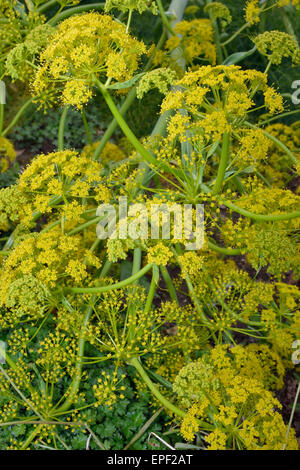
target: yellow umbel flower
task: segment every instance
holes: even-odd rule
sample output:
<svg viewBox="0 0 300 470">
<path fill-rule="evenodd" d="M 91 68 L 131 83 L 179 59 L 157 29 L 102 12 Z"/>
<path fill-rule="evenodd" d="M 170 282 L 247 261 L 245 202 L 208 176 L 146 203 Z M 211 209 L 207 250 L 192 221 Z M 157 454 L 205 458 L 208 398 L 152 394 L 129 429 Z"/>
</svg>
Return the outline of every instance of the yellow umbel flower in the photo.
<svg viewBox="0 0 300 470">
<path fill-rule="evenodd" d="M 259 94 L 264 94 L 264 106 L 273 114 L 283 110 L 283 99 L 274 89 L 267 84 L 267 74 L 254 70 L 243 70 L 238 66 L 233 65 L 229 66 L 203 66 L 194 71 L 187 72 L 182 79 L 178 80 L 163 101 L 161 108 L 162 113 L 173 109 L 177 113 L 169 120 L 168 135 L 170 142 L 175 140 L 186 141 L 196 145 L 200 142 L 211 141 L 216 142 L 225 133 L 241 133 L 237 139 L 237 148 L 239 153 L 243 153 L 241 160 L 254 162 L 255 158 L 259 161 L 265 157 L 268 147 L 268 141 L 259 130 L 255 132 L 244 126 L 244 121 L 248 114 L 256 108 L 256 100 Z M 241 152 L 240 138 L 243 138 L 243 152 Z M 249 151 L 252 146 L 255 152 Z M 187 113 L 182 113 L 183 108 Z"/>
<path fill-rule="evenodd" d="M 173 255 L 169 248 L 166 246 L 161 242 L 158 243 L 148 249 L 148 254 L 147 258 L 149 263 L 154 263 L 158 265 L 165 266 L 166 266 Z"/>
<path fill-rule="evenodd" d="M 9 140 L 2 136 L 0 136 L 0 166 L 1 172 L 2 172 L 6 171 L 9 166 L 10 163 L 14 161 L 16 157 L 16 153 L 13 145 Z"/>
<path fill-rule="evenodd" d="M 259 23 L 260 20 L 259 15 L 261 10 L 259 6 L 259 0 L 249 0 L 246 5 L 245 10 L 245 18 L 247 22 L 251 25 L 254 25 L 255 23 Z"/>
<path fill-rule="evenodd" d="M 291 35 L 281 31 L 273 30 L 275 31 L 267 31 L 259 35 L 253 40 L 258 50 L 261 54 L 266 56 L 272 64 L 277 65 L 281 63 L 283 58 L 291 57 L 294 65 L 298 65 L 300 62 L 300 51 L 299 46 L 295 38 Z"/>
<path fill-rule="evenodd" d="M 169 52 L 173 51 L 177 48 L 179 48 L 181 53 L 188 64 L 193 64 L 194 60 L 202 56 L 210 63 L 215 64 L 216 60 L 216 48 L 214 42 L 213 30 L 211 22 L 209 19 L 194 19 L 196 20 L 188 21 L 184 20 L 178 23 L 177 24 L 174 29 L 176 36 L 172 36 L 166 43 L 165 47 Z"/>
<path fill-rule="evenodd" d="M 208 3 L 204 8 L 204 11 L 209 13 L 210 14 L 212 19 L 214 20 L 221 19 L 221 24 L 224 28 L 227 24 L 231 23 L 232 19 L 230 12 L 227 6 L 224 4 L 220 2 L 210 2 L 212 3 Z"/>
<path fill-rule="evenodd" d="M 126 33 L 126 27 L 109 16 L 96 13 L 86 13 L 86 14 L 74 16 L 62 22 L 41 56 L 42 65 L 37 72 L 32 86 L 34 94 L 41 95 L 51 92 L 61 101 L 65 104 L 70 104 L 80 108 L 90 99 L 94 82 L 94 77 L 104 81 L 108 78 L 114 81 L 125 81 L 130 79 L 138 67 L 140 56 L 146 52 L 145 45 Z"/>
<path fill-rule="evenodd" d="M 27 81 L 31 79 L 34 72 L 34 63 L 39 53 L 48 43 L 49 39 L 56 29 L 48 24 L 43 25 L 40 25 L 35 28 L 26 36 L 25 41 L 16 45 L 8 54 L 5 64 L 6 74 L 10 76 L 14 80 Z"/>
<path fill-rule="evenodd" d="M 192 441 L 195 435 L 201 427 L 212 431 L 204 437 L 209 450 L 228 449 L 281 449 L 285 443 L 288 449 L 299 449 L 294 430 L 291 429 L 287 439 L 287 427 L 278 411 L 281 407 L 280 403 L 265 386 L 257 374 L 256 368 L 243 367 L 257 355 L 255 362 L 259 370 L 260 351 L 252 350 L 249 356 L 247 349 L 240 346 L 234 347 L 231 356 L 229 346 L 217 346 L 205 354 L 197 361 L 191 362 L 182 368 L 175 380 L 173 390 L 177 395 L 181 407 L 187 408 L 187 413 L 181 424 L 181 432 L 186 439 Z M 252 432 L 248 433 L 251 426 Z M 266 374 L 270 374 L 267 369 Z"/>
<path fill-rule="evenodd" d="M 105 11 L 109 11 L 114 8 L 115 8 L 124 12 L 130 11 L 137 10 L 140 14 L 149 9 L 153 14 L 157 14 L 157 8 L 155 0 L 106 0 L 105 5 Z"/>
</svg>

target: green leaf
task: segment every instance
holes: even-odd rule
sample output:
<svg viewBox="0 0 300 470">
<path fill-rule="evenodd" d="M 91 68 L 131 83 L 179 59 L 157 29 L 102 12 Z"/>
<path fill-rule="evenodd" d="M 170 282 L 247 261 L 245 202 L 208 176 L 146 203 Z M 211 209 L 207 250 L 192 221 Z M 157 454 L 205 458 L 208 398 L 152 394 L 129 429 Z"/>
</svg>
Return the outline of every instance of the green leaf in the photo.
<svg viewBox="0 0 300 470">
<path fill-rule="evenodd" d="M 145 73 L 139 73 L 141 74 L 137 74 L 136 76 L 129 80 L 124 82 L 112 84 L 107 87 L 109 89 L 115 90 L 124 89 L 128 88 L 135 84 L 144 74 Z"/>
<path fill-rule="evenodd" d="M 240 52 L 234 53 L 228 57 L 224 60 L 223 65 L 227 65 L 227 66 L 235 64 L 243 60 L 253 54 L 256 50 L 256 46 L 254 46 L 251 50 L 247 51 Z"/>
<path fill-rule="evenodd" d="M 218 147 L 220 142 L 220 140 L 217 141 L 211 145 L 209 151 L 207 153 L 207 158 L 208 158 L 214 154 Z"/>
</svg>

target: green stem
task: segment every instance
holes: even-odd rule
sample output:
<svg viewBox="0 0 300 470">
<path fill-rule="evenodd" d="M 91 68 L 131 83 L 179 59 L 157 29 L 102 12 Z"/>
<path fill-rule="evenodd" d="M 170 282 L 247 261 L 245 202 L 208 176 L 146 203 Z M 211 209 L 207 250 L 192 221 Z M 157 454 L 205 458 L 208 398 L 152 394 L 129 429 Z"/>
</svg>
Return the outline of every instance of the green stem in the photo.
<svg viewBox="0 0 300 470">
<path fill-rule="evenodd" d="M 284 117 L 291 115 L 296 114 L 300 112 L 300 109 L 297 109 L 295 110 L 280 114 L 271 118 L 261 122 L 259 122 L 258 126 L 269 124 L 269 123 Z"/>
<path fill-rule="evenodd" d="M 255 214 L 232 203 L 231 202 L 223 201 L 223 204 L 227 207 L 240 214 L 253 220 L 260 221 L 264 221 L 268 222 L 273 221 L 280 221 L 289 220 L 300 217 L 300 210 L 298 211 L 293 212 L 284 214 L 273 214 L 269 215 L 259 214 Z"/>
<path fill-rule="evenodd" d="M 155 397 L 156 397 L 163 406 L 174 414 L 184 419 L 187 413 L 175 405 L 164 397 L 160 392 L 156 386 L 152 381 L 144 369 L 139 359 L 136 357 L 130 360 L 130 364 L 134 367 Z M 204 429 L 210 431 L 214 430 L 214 426 L 199 420 L 197 420 L 198 424 Z"/>
<path fill-rule="evenodd" d="M 2 133 L 2 136 L 6 136 L 9 131 L 14 127 L 22 115 L 32 103 L 33 99 L 34 98 L 30 98 L 30 99 L 26 101 L 15 116 L 13 120 L 11 122 Z"/>
<path fill-rule="evenodd" d="M 97 160 L 101 154 L 106 144 L 112 136 L 118 126 L 118 121 L 114 118 L 106 130 L 102 137 L 100 142 L 95 151 L 93 156 L 93 160 Z M 119 109 L 119 112 L 123 117 L 131 106 L 134 101 L 136 97 L 136 85 L 130 91 L 127 96 L 123 103 Z M 162 46 L 165 41 L 166 36 L 164 31 L 156 47 L 155 51 L 159 50 Z M 153 54 L 143 70 L 143 73 L 147 71 L 151 68 L 154 56 Z"/>
<path fill-rule="evenodd" d="M 93 4 L 88 4 L 67 9 L 67 10 L 60 13 L 54 18 L 48 22 L 49 24 L 54 25 L 73 15 L 85 12 L 86 11 L 95 10 L 100 10 L 104 8 L 105 4 L 106 3 L 95 3 Z"/>
<path fill-rule="evenodd" d="M 70 293 L 81 294 L 97 294 L 105 292 L 112 290 L 119 289 L 131 284 L 147 273 L 152 267 L 152 264 L 148 264 L 136 273 L 128 278 L 112 285 L 103 286 L 86 288 L 82 287 L 69 288 L 65 288 L 66 291 Z"/>
<path fill-rule="evenodd" d="M 97 223 L 105 217 L 96 217 L 92 219 L 77 227 L 76 227 L 69 232 L 68 231 L 67 235 L 71 236 L 76 234 L 85 229 Z"/>
<path fill-rule="evenodd" d="M 182 410 L 177 407 L 163 396 L 154 384 L 150 378 L 145 371 L 139 359 L 137 358 L 133 358 L 130 360 L 130 364 L 135 367 L 135 368 L 141 377 L 147 385 L 153 394 L 159 401 L 162 405 L 176 415 L 181 417 L 182 418 L 186 417 L 186 413 Z"/>
<path fill-rule="evenodd" d="M 160 266 L 160 270 L 167 287 L 168 291 L 172 301 L 177 302 L 175 303 L 179 304 L 177 295 L 176 290 L 173 284 L 172 280 L 166 267 L 164 266 Z"/>
<path fill-rule="evenodd" d="M 64 135 L 66 122 L 68 110 L 69 110 L 69 106 L 65 106 L 63 109 L 60 120 L 59 124 L 58 137 L 58 151 L 63 151 L 64 149 Z"/>
<path fill-rule="evenodd" d="M 230 138 L 230 135 L 226 132 L 223 136 L 222 149 L 219 166 L 216 180 L 212 191 L 212 195 L 215 195 L 219 193 L 222 187 L 226 170 L 227 165 L 229 156 Z"/>
<path fill-rule="evenodd" d="M 243 31 L 251 25 L 249 23 L 245 23 L 242 27 L 233 34 L 230 38 L 223 42 L 221 44 L 222 47 L 227 45 L 228 44 L 233 40 Z"/>
<path fill-rule="evenodd" d="M 30 444 L 36 436 L 40 431 L 42 429 L 43 425 L 39 425 L 35 427 L 24 443 L 22 444 L 21 449 L 22 450 L 26 450 Z"/>
<path fill-rule="evenodd" d="M 292 424 L 296 408 L 296 404 L 297 405 L 300 392 L 300 381 L 299 381 L 295 397 L 289 421 L 284 443 L 282 451 L 283 450 L 285 450 L 289 434 Z"/>
<path fill-rule="evenodd" d="M 109 93 L 102 83 L 94 76 L 94 82 L 98 87 L 102 94 L 108 106 L 119 125 L 125 135 L 132 144 L 137 151 L 149 164 L 157 166 L 157 161 L 151 153 L 145 149 L 145 148 L 137 138 L 127 124 L 111 97 Z"/>
<path fill-rule="evenodd" d="M 242 254 L 242 250 L 240 249 L 234 249 L 221 247 L 210 241 L 208 241 L 208 246 L 210 249 L 215 251 L 221 254 L 230 256 L 234 255 L 238 255 Z"/>
<path fill-rule="evenodd" d="M 200 303 L 195 293 L 194 288 L 189 275 L 185 272 L 184 279 L 188 288 L 189 293 L 190 297 L 194 304 L 197 312 L 199 315 L 204 325 L 210 328 L 211 326 L 209 321 L 204 313 Z M 177 262 L 181 270 L 182 271 L 183 271 L 183 267 L 181 262 L 179 261 L 179 257 L 182 253 L 182 251 L 179 245 L 178 246 L 177 244 L 176 249 L 172 249 L 173 252 Z"/>
<path fill-rule="evenodd" d="M 213 15 L 211 11 L 209 11 L 209 16 L 213 27 L 214 33 L 215 42 L 217 51 L 217 55 L 218 63 L 221 64 L 223 63 L 223 54 L 221 46 L 220 38 L 219 29 L 217 21 L 213 17 Z M 206 4 L 208 5 L 208 4 L 212 3 L 212 0 L 206 0 Z"/>
<path fill-rule="evenodd" d="M 84 352 L 85 340 L 86 328 L 93 310 L 93 306 L 88 306 L 87 310 L 84 316 L 82 327 L 78 344 L 78 351 L 76 367 L 73 381 L 69 388 L 67 398 L 63 404 L 59 407 L 56 413 L 60 413 L 65 411 L 72 405 L 75 396 L 78 390 L 81 378 L 82 369 Z"/>
<path fill-rule="evenodd" d="M 281 11 L 281 14 L 283 22 L 287 32 L 292 36 L 294 37 L 297 42 L 298 42 L 298 40 L 297 35 L 296 35 L 292 24 L 286 12 L 285 11 L 284 6 Z"/>
<path fill-rule="evenodd" d="M 42 13 L 53 6 L 57 3 L 58 3 L 58 0 L 49 0 L 49 1 L 39 7 L 37 10 L 39 13 Z"/>
<path fill-rule="evenodd" d="M 154 266 L 152 276 L 150 287 L 147 298 L 146 303 L 144 309 L 144 313 L 149 313 L 151 309 L 153 300 L 157 286 L 157 283 L 155 277 L 154 270 Z"/>
<path fill-rule="evenodd" d="M 107 260 L 106 260 L 105 264 L 103 266 L 99 277 L 102 278 L 106 276 L 110 270 L 113 264 L 111 261 Z"/>
<path fill-rule="evenodd" d="M 128 35 L 129 31 L 132 18 L 133 10 L 131 9 L 130 8 L 127 22 L 126 28 L 126 32 Z"/>
<path fill-rule="evenodd" d="M 176 34 L 171 25 L 168 19 L 163 6 L 161 0 L 156 0 L 160 14 L 162 22 L 166 28 L 172 36 L 176 36 Z"/>
</svg>

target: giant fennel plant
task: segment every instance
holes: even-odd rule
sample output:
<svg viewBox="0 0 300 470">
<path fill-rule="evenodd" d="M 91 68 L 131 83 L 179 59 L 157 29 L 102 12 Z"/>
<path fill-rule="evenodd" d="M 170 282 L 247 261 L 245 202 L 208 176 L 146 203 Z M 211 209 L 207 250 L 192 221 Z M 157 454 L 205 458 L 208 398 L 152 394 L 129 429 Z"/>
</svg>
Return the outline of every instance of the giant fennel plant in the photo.
<svg viewBox="0 0 300 470">
<path fill-rule="evenodd" d="M 169 18 L 160 2 L 109 0 L 103 14 L 75 2 L 25 2 L 28 10 L 16 8 L 20 2 L 6 2 L 1 9 L 1 21 L 8 32 L 17 27 L 18 37 L 6 34 L 2 73 L 14 80 L 28 80 L 32 97 L 3 131 L 3 105 L 1 109 L 0 147 L 3 170 L 16 154 L 6 135 L 33 100 L 44 106 L 62 107 L 58 151 L 36 156 L 20 175 L 16 185 L 0 190 L 0 228 L 4 235 L 1 253 L 0 326 L 8 345 L 0 380 L 1 426 L 26 425 L 25 438 L 11 438 L 9 449 L 27 449 L 42 439 L 58 448 L 66 445 L 61 437 L 61 429 L 86 433 L 95 407 L 111 407 L 124 398 L 126 369 L 134 369 L 137 394 L 150 390 L 152 406 L 165 408 L 185 440 L 200 442 L 200 449 L 297 449 L 294 430 L 284 423 L 274 391 L 282 388 L 285 371 L 292 367 L 291 346 L 299 334 L 299 288 L 286 282 L 288 272 L 299 278 L 299 195 L 285 187 L 299 171 L 299 126 L 270 123 L 286 110 L 282 95 L 269 83 L 268 71 L 285 59 L 299 64 L 299 48 L 293 36 L 281 31 L 262 32 L 253 39 L 257 51 L 268 59 L 265 72 L 236 65 L 241 56 L 226 57 L 226 46 L 248 27 L 255 26 L 268 9 L 285 7 L 287 2 L 246 2 L 244 26 L 221 43 L 220 33 L 231 21 L 231 12 L 221 2 L 208 2 L 200 19 L 197 5 L 188 7 L 185 20 L 180 21 L 187 2 L 172 0 Z M 99 204 L 117 205 L 121 196 L 132 202 L 150 207 L 151 203 L 205 205 L 204 247 L 193 251 L 184 250 L 187 242 L 179 236 L 168 239 L 98 239 L 95 226 L 105 218 L 97 213 Z M 94 96 L 103 98 L 114 119 L 101 139 L 80 151 L 64 148 L 64 130 L 69 106 L 74 106 L 83 112 L 83 126 L 89 131 L 83 108 Z M 140 141 L 123 117 L 137 95 L 140 99 L 155 87 L 162 94 L 161 115 L 150 137 Z M 149 48 L 130 33 L 132 17 L 147 11 L 159 15 L 164 30 L 158 43 Z M 109 141 L 118 125 L 128 141 L 122 149 Z M 83 386 L 95 369 L 99 371 L 91 401 Z M 47 4 L 60 5 L 54 17 L 47 18 Z M 114 94 L 128 93 L 120 107 L 116 106 Z M 160 301 L 161 278 L 168 291 Z M 116 9 L 121 11 L 121 21 L 108 14 Z M 244 260 L 249 268 L 247 273 L 234 260 Z M 135 214 L 130 216 L 139 228 L 142 219 Z M 267 280 L 255 279 L 263 269 Z M 121 270 L 129 264 L 131 272 L 124 275 Z"/>
</svg>

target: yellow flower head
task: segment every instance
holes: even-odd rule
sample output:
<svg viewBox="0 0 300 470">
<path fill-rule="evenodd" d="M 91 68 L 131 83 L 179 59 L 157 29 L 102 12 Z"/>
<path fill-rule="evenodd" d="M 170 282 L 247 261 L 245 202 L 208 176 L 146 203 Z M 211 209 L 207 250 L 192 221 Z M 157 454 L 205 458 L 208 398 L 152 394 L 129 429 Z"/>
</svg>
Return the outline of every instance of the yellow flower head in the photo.
<svg viewBox="0 0 300 470">
<path fill-rule="evenodd" d="M 2 172 L 6 171 L 10 163 L 15 160 L 16 156 L 16 153 L 14 149 L 13 145 L 9 140 L 4 137 L 0 137 L 0 168 L 1 172 Z"/>
<path fill-rule="evenodd" d="M 202 56 L 210 63 L 215 64 L 216 60 L 216 48 L 214 42 L 213 30 L 211 21 L 208 19 L 194 19 L 196 20 L 188 21 L 184 20 L 178 23 L 177 24 L 174 29 L 176 36 L 172 36 L 166 43 L 165 48 L 170 52 L 179 47 L 180 52 L 188 64 L 192 64 L 194 60 Z"/>
<path fill-rule="evenodd" d="M 256 24 L 254 23 L 259 23 L 260 20 L 259 15 L 260 13 L 259 0 L 249 0 L 246 5 L 245 10 L 245 18 L 247 22 L 251 25 Z"/>
<path fill-rule="evenodd" d="M 144 11 L 149 10 L 154 14 L 157 14 L 157 7 L 155 1 L 156 0 L 106 0 L 105 5 L 105 11 L 109 11 L 114 8 L 116 8 L 121 11 L 126 12 L 129 10 L 133 11 L 134 10 L 138 11 L 139 13 L 143 13 Z"/>
<path fill-rule="evenodd" d="M 188 137 L 191 142 L 198 141 L 201 135 L 205 138 L 217 140 L 226 132 L 240 129 L 244 119 L 256 106 L 256 95 L 264 93 L 264 105 L 273 114 L 283 109 L 283 101 L 281 96 L 272 88 L 267 85 L 267 77 L 264 73 L 254 70 L 243 70 L 238 66 L 221 66 L 204 66 L 194 71 L 187 72 L 175 85 L 165 98 L 162 104 L 161 111 L 176 110 L 177 114 L 170 120 L 169 133 L 170 139 L 178 138 L 183 141 Z M 185 109 L 187 113 L 183 114 L 181 109 Z"/>
<path fill-rule="evenodd" d="M 213 20 L 221 19 L 221 24 L 224 28 L 227 24 L 231 23 L 232 19 L 230 12 L 227 6 L 224 4 L 220 2 L 211 2 L 206 5 L 204 9 L 205 12 L 208 12 Z"/>
<path fill-rule="evenodd" d="M 272 31 L 267 31 L 259 35 L 253 40 L 258 50 L 261 54 L 266 56 L 272 64 L 277 65 L 281 63 L 283 58 L 291 57 L 294 65 L 298 65 L 300 62 L 300 50 L 297 42 L 295 38 L 289 34 L 279 31 L 276 30 Z"/>
<path fill-rule="evenodd" d="M 62 22 L 41 56 L 42 65 L 37 72 L 32 86 L 34 94 L 41 95 L 51 89 L 55 95 L 60 95 L 60 100 L 65 104 L 70 104 L 81 108 L 90 98 L 95 77 L 101 80 L 111 79 L 115 81 L 125 81 L 130 79 L 138 67 L 140 56 L 146 52 L 145 45 L 126 33 L 126 27 L 109 16 L 91 12 L 81 15 L 74 16 Z"/>
</svg>

